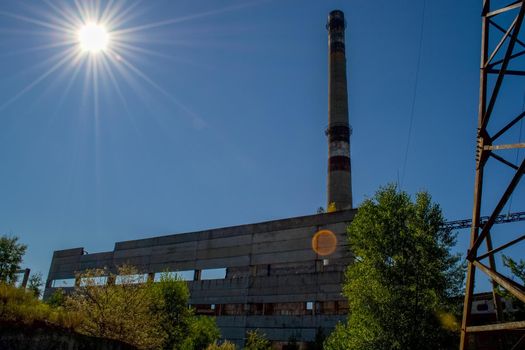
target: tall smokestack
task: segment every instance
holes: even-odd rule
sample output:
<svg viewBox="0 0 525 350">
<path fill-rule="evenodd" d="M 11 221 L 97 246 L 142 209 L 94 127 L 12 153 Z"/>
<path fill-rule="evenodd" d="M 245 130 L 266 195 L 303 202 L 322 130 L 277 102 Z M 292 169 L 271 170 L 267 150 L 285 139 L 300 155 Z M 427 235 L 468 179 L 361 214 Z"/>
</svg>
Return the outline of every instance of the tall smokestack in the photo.
<svg viewBox="0 0 525 350">
<path fill-rule="evenodd" d="M 348 116 L 348 107 L 345 48 L 345 24 L 344 13 L 338 9 L 329 13 L 327 26 L 329 49 L 329 93 L 328 116 L 329 121 L 327 131 L 329 150 L 327 188 L 328 186 L 328 208 L 335 204 L 336 210 L 352 208 L 351 168 L 350 157 L 350 137 L 351 131 Z"/>
</svg>

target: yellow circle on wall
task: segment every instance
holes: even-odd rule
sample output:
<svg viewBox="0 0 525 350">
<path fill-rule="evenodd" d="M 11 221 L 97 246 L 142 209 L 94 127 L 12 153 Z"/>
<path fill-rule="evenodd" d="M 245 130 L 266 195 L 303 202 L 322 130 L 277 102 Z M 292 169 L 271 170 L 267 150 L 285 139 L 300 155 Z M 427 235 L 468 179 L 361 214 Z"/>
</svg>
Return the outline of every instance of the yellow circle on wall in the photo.
<svg viewBox="0 0 525 350">
<path fill-rule="evenodd" d="M 312 248 L 318 255 L 322 256 L 326 256 L 331 254 L 335 251 L 337 244 L 337 237 L 332 231 L 328 230 L 321 230 L 316 232 L 312 239 Z"/>
</svg>

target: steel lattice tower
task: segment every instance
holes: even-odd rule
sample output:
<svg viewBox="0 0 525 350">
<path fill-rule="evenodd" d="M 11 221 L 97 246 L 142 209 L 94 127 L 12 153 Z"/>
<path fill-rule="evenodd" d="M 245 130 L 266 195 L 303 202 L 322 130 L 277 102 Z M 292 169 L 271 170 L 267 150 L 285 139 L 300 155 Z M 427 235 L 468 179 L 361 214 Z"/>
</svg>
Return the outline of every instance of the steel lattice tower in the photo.
<svg viewBox="0 0 525 350">
<path fill-rule="evenodd" d="M 525 334 L 525 321 L 506 322 L 502 317 L 502 306 L 496 288 L 505 290 L 517 299 L 525 302 L 525 287 L 496 270 L 495 254 L 506 252 L 508 248 L 525 239 L 525 235 L 498 235 L 494 226 L 498 217 L 515 191 L 525 170 L 525 158 L 516 164 L 510 160 L 512 155 L 509 151 L 525 147 L 525 143 L 509 143 L 509 135 L 525 115 L 523 110 L 516 115 L 507 115 L 495 106 L 505 97 L 505 103 L 515 96 L 503 88 L 503 82 L 512 79 L 521 79 L 520 86 L 525 88 L 525 67 L 523 60 L 525 53 L 525 40 L 522 25 L 525 12 L 525 0 L 513 1 L 502 6 L 500 1 L 483 0 L 480 85 L 478 117 L 476 169 L 470 247 L 467 255 L 468 265 L 464 307 L 462 320 L 460 350 L 469 349 L 469 340 L 481 333 L 490 332 L 498 337 L 504 332 L 520 332 Z M 496 312 L 496 324 L 473 325 L 471 316 L 476 270 L 486 275 L 492 281 L 494 305 Z M 494 174 L 501 168 L 513 170 L 504 190 L 497 195 L 497 201 L 495 205 L 483 202 L 483 189 L 494 189 Z M 490 214 L 485 222 L 480 220 L 482 205 L 490 208 L 482 208 Z M 493 247 L 492 237 L 505 242 L 497 247 Z M 517 349 L 521 342 L 525 342 L 525 337 L 520 335 L 518 342 L 512 349 Z"/>
</svg>

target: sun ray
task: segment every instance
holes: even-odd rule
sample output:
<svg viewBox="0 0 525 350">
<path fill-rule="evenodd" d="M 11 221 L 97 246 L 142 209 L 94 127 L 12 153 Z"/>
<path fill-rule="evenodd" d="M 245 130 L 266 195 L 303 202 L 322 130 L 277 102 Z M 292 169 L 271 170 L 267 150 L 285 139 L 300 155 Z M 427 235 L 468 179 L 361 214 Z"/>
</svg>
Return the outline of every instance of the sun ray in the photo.
<svg viewBox="0 0 525 350">
<path fill-rule="evenodd" d="M 123 64 L 122 65 L 123 58 L 118 56 L 120 58 L 112 60 L 107 60 L 112 66 L 118 72 L 120 77 L 124 79 L 128 87 L 130 87 L 135 93 L 137 97 L 141 99 L 145 103 L 150 103 L 146 97 L 151 90 L 152 89 L 146 89 L 144 84 L 142 82 L 142 78 L 141 78 L 136 74 L 131 72 L 129 68 Z M 160 127 L 161 125 L 161 130 L 164 130 L 162 120 L 158 117 L 156 113 L 151 113 L 148 117 L 155 121 Z M 206 124 L 203 122 L 201 123 L 200 121 L 194 120 L 193 123 L 198 124 Z M 109 56 L 118 55 L 110 50 Z M 137 134 L 141 135 L 140 131 L 137 127 Z M 140 78 L 141 80 L 137 80 Z"/>
<path fill-rule="evenodd" d="M 91 16 L 88 11 L 86 11 L 84 6 L 77 0 L 74 0 L 74 3 L 79 14 L 80 14 L 80 18 L 85 21 L 93 21 L 93 17 L 92 19 Z"/>
<path fill-rule="evenodd" d="M 40 69 L 45 69 L 49 64 L 54 65 L 57 61 L 62 59 L 67 53 L 70 52 L 77 51 L 72 48 L 66 48 L 66 52 L 61 51 L 61 52 L 56 53 L 49 57 L 41 61 L 40 61 L 25 69 L 21 69 L 16 71 L 11 77 L 17 77 L 22 76 L 30 72 L 36 72 L 37 75 Z"/>
<path fill-rule="evenodd" d="M 100 8 L 100 1 L 96 1 L 94 2 L 90 2 L 93 8 L 91 9 L 93 13 L 97 14 L 98 16 L 97 20 L 100 20 L 101 13 Z"/>
<path fill-rule="evenodd" d="M 146 82 L 155 89 L 166 97 L 175 104 L 186 113 L 186 114 L 192 118 L 193 122 L 199 125 L 206 126 L 207 124 L 201 117 L 191 110 L 176 98 L 156 83 L 138 68 L 131 63 L 124 59 L 122 59 L 121 62 L 132 71 Z"/>
<path fill-rule="evenodd" d="M 138 11 L 134 14 L 132 14 L 134 9 L 142 2 L 136 1 L 122 10 L 121 10 L 123 6 L 124 2 L 119 2 L 119 6 L 115 5 L 109 13 L 106 18 L 101 18 L 101 21 L 107 22 L 109 27 L 116 28 L 124 25 L 129 21 L 134 18 L 138 15 Z"/>
<path fill-rule="evenodd" d="M 88 98 L 90 94 L 90 85 L 91 81 L 90 77 L 91 77 L 92 62 L 91 57 L 88 57 L 85 61 L 85 66 L 83 84 L 83 93 L 81 94 L 82 98 L 82 105 L 85 109 L 88 103 Z"/>
<path fill-rule="evenodd" d="M 56 32 L 52 31 L 45 31 L 40 29 L 38 30 L 32 30 L 12 29 L 0 28 L 0 33 L 2 33 L 14 35 L 27 35 L 36 36 L 49 37 L 51 36 Z"/>
<path fill-rule="evenodd" d="M 31 90 L 46 78 L 52 73 L 62 66 L 75 55 L 75 50 L 70 49 L 59 62 L 58 62 L 46 71 L 31 83 L 25 87 L 21 90 L 9 100 L 0 105 L 0 111 L 4 110 L 7 107 L 17 100 L 26 93 Z"/>
<path fill-rule="evenodd" d="M 116 36 L 124 34 L 129 34 L 138 31 L 171 25 L 180 23 L 191 20 L 220 14 L 230 12 L 237 11 L 245 8 L 252 7 L 259 4 L 262 1 L 256 2 L 244 3 L 223 8 L 190 15 L 171 19 L 164 20 L 160 21 L 120 30 L 115 31 L 114 33 Z"/>
<path fill-rule="evenodd" d="M 105 74 L 107 74 L 117 94 L 123 105 L 126 109 L 127 111 L 128 106 L 127 102 L 115 76 L 109 65 L 109 64 L 108 60 L 104 57 L 101 61 Z"/>
<path fill-rule="evenodd" d="M 112 59 L 108 61 L 111 63 L 111 64 L 116 70 L 120 75 L 122 77 L 128 82 L 128 85 L 134 88 L 135 81 L 134 80 L 130 80 L 130 77 L 124 67 L 122 67 L 121 62 L 123 60 L 122 56 L 118 53 L 113 50 L 115 49 L 110 48 L 107 53 L 108 57 L 112 57 Z"/>
<path fill-rule="evenodd" d="M 80 22 L 77 16 L 75 16 L 74 12 L 69 9 L 70 10 L 68 13 L 68 9 L 61 8 L 61 7 L 54 4 L 50 1 L 48 0 L 43 1 L 52 9 L 57 12 L 62 16 L 62 20 L 66 22 L 70 28 L 77 28 Z M 63 5 L 66 6 L 68 5 Z"/>
<path fill-rule="evenodd" d="M 6 57 L 35 52 L 41 51 L 58 48 L 66 46 L 69 46 L 74 43 L 73 39 L 68 41 L 54 43 L 36 46 L 24 49 L 19 50 L 0 53 L 0 57 Z"/>
<path fill-rule="evenodd" d="M 99 114 L 99 87 L 98 64 L 99 60 L 93 59 L 93 92 L 94 114 L 95 120 L 98 126 L 98 124 L 100 115 Z"/>
<path fill-rule="evenodd" d="M 116 77 L 115 76 L 110 66 L 109 66 L 111 61 L 105 58 L 102 58 L 101 63 L 104 71 L 109 77 L 111 82 L 121 101 L 126 113 L 125 115 L 129 117 L 130 122 L 136 134 L 140 137 L 142 137 L 142 134 L 132 114 L 129 109 L 128 103 L 124 95 Z"/>
<path fill-rule="evenodd" d="M 60 32 L 64 32 L 64 30 L 71 31 L 75 29 L 75 23 L 72 21 L 75 15 L 71 13 L 67 15 L 59 13 L 55 9 L 44 6 L 39 6 L 38 9 L 34 9 L 32 16 L 25 16 L 30 18 L 35 19 L 48 23 L 52 23 L 65 29 Z"/>
<path fill-rule="evenodd" d="M 40 25 L 40 26 L 55 30 L 55 31 L 64 32 L 68 32 L 70 28 L 64 27 L 62 27 L 58 25 L 52 24 L 35 19 L 4 11 L 0 11 L 0 15 L 13 18 L 22 21 L 29 23 Z"/>
<path fill-rule="evenodd" d="M 202 68 L 209 69 L 213 69 L 213 65 L 196 62 L 195 60 L 183 58 L 179 56 L 169 55 L 163 54 L 157 51 L 152 50 L 143 48 L 120 42 L 112 44 L 119 50 L 120 54 L 114 53 L 115 57 L 120 57 L 133 56 L 141 53 L 149 55 L 152 57 L 158 57 L 166 59 L 174 62 L 183 63 L 186 65 Z"/>
<path fill-rule="evenodd" d="M 123 51 L 138 53 L 143 53 L 152 56 L 165 58 L 170 59 L 175 59 L 175 57 L 174 56 L 161 53 L 160 52 L 135 46 L 121 42 L 117 42 L 113 44 L 113 46 Z"/>
<path fill-rule="evenodd" d="M 108 20 L 108 15 L 111 8 L 114 7 L 114 2 L 113 0 L 109 0 L 106 4 L 106 5 L 100 16 L 100 21 L 104 23 L 106 23 Z"/>
<path fill-rule="evenodd" d="M 80 71 L 82 67 L 82 64 L 80 64 L 80 59 L 81 61 L 80 55 L 77 54 L 74 58 L 73 63 L 74 68 L 73 72 L 69 77 L 68 81 L 65 87 L 62 91 L 62 92 L 61 96 L 56 105 L 55 109 L 55 113 L 60 109 L 65 101 L 66 97 L 68 96 L 72 86 L 74 82 L 77 78 Z"/>
</svg>

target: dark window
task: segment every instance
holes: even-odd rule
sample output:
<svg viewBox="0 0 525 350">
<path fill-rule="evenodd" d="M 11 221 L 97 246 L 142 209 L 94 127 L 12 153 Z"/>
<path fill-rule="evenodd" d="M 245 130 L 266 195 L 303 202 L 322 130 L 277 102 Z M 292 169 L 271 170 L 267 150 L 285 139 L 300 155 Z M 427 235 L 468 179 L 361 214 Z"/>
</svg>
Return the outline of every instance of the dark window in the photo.
<svg viewBox="0 0 525 350">
<path fill-rule="evenodd" d="M 488 304 L 478 304 L 476 307 L 477 311 L 488 311 L 489 308 Z"/>
<path fill-rule="evenodd" d="M 251 305 L 251 313 L 254 315 L 262 315 L 263 313 L 263 303 L 255 303 Z"/>
<path fill-rule="evenodd" d="M 200 315 L 214 315 L 215 313 L 215 305 L 213 304 L 195 304 L 193 305 L 195 312 L 195 314 Z"/>
</svg>

